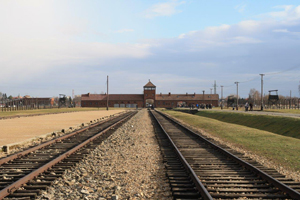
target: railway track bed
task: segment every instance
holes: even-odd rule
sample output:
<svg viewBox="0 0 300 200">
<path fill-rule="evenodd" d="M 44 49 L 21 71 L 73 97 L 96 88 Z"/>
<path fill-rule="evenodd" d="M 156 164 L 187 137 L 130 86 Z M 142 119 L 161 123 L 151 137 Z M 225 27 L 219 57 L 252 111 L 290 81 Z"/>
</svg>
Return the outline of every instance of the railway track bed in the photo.
<svg viewBox="0 0 300 200">
<path fill-rule="evenodd" d="M 91 149 L 93 149 L 101 143 L 106 138 L 110 135 L 120 126 L 137 112 L 128 112 L 111 119 L 95 124 L 89 127 L 69 134 L 41 144 L 41 145 L 23 151 L 5 158 L 0 159 L 0 199 L 33 199 L 49 186 L 58 178 L 61 177 L 65 170 L 71 168 L 89 153 Z"/>
<path fill-rule="evenodd" d="M 300 199 L 300 183 L 290 179 L 286 178 L 275 170 L 264 167 L 252 160 L 238 153 L 217 146 L 210 141 L 192 132 L 192 131 L 161 113 L 155 111 L 151 111 L 156 127 L 156 132 L 158 140 L 160 144 L 168 176 L 174 199 L 267 199 Z"/>
</svg>

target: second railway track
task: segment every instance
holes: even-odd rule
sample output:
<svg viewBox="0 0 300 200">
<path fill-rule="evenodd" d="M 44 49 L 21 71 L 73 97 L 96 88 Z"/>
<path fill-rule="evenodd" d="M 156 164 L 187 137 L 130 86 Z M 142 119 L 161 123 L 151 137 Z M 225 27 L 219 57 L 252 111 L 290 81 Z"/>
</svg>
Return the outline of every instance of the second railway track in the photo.
<svg viewBox="0 0 300 200">
<path fill-rule="evenodd" d="M 286 178 L 273 169 L 269 169 L 264 167 L 252 160 L 241 155 L 234 155 L 228 151 L 216 145 L 168 117 L 162 113 L 151 111 L 155 120 L 157 126 L 158 138 L 163 154 L 168 176 L 169 177 L 174 199 L 267 199 L 300 199 L 300 183 L 296 182 L 291 179 Z"/>
<path fill-rule="evenodd" d="M 120 126 L 137 112 L 127 112 L 120 115 L 96 124 L 90 127 L 61 137 L 56 139 L 7 157 L 0 160 L 0 199 L 6 198 L 23 199 L 33 199 L 49 186 L 56 178 L 61 177 L 65 170 L 73 166 L 83 158 L 92 149 L 99 145 L 102 141 L 116 130 Z"/>
</svg>

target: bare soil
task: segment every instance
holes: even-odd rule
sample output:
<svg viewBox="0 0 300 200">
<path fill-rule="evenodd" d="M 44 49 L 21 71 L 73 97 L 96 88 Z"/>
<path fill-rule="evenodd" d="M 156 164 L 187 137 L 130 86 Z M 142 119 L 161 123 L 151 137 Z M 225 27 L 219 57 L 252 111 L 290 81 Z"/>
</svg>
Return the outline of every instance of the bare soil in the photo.
<svg viewBox="0 0 300 200">
<path fill-rule="evenodd" d="M 83 123 L 87 123 L 105 116 L 110 116 L 125 110 L 108 110 L 110 111 L 103 110 L 99 111 L 86 111 L 70 113 L 66 113 L 51 115 L 47 115 L 26 117 L 16 118 L 12 119 L 0 120 L 0 146 L 8 145 L 14 143 L 19 143 L 32 138 L 56 131 L 60 131 L 67 128 L 71 127 L 78 126 Z"/>
</svg>

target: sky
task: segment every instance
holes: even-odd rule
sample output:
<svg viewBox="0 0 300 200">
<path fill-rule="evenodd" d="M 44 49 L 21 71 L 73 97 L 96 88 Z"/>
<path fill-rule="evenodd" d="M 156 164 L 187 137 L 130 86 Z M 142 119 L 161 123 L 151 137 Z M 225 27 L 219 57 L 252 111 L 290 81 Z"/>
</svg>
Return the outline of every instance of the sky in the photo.
<svg viewBox="0 0 300 200">
<path fill-rule="evenodd" d="M 109 75 L 109 94 L 142 94 L 144 85 L 150 80 L 157 86 L 156 93 L 193 93 L 202 94 L 203 89 L 208 95 L 215 81 L 217 85 L 216 91 L 221 96 L 221 85 L 224 97 L 237 93 L 237 81 L 239 96 L 247 98 L 251 88 L 261 91 L 261 74 L 265 74 L 263 78 L 264 95 L 270 90 L 278 90 L 278 94 L 286 96 L 300 96 L 298 89 L 300 82 L 300 4 L 298 0 L 280 0 L 264 1 L 252 0 L 238 1 L 210 0 L 212 1 L 195 0 L 67 0 L 0 0 L 0 92 L 15 96 L 52 97 L 61 94 L 72 95 L 73 89 L 75 95 L 106 92 L 106 80 Z"/>
</svg>

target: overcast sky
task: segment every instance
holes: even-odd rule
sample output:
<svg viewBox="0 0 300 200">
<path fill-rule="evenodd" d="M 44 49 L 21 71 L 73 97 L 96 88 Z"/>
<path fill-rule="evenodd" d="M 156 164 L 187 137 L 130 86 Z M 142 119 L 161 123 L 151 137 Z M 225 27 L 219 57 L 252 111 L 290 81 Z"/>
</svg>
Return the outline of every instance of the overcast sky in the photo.
<svg viewBox="0 0 300 200">
<path fill-rule="evenodd" d="M 261 89 L 260 74 L 264 73 L 264 93 L 268 95 L 268 90 L 278 89 L 280 95 L 289 95 L 291 90 L 293 96 L 299 96 L 298 87 L 300 79 L 300 1 L 278 0 L 266 1 L 252 0 L 238 1 L 210 0 L 212 1 L 194 0 L 74 0 L 70 1 L 60 0 L 43 1 L 37 0 L 0 0 L 0 92 L 15 96 L 19 94 L 43 97 L 51 97 L 60 94 L 72 95 L 72 89 L 77 94 L 106 92 L 106 76 L 109 76 L 110 93 L 141 94 L 144 86 L 150 79 L 157 87 L 157 93 L 202 93 L 203 89 L 208 94 L 216 79 L 217 85 L 217 94 L 221 93 L 221 85 L 224 85 L 224 97 L 231 94 L 236 94 L 236 86 L 233 82 L 239 82 L 239 95 L 246 98 L 251 88 Z"/>
</svg>

